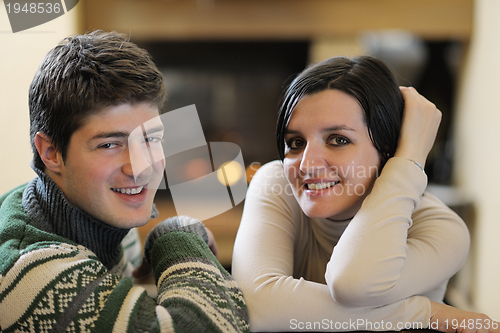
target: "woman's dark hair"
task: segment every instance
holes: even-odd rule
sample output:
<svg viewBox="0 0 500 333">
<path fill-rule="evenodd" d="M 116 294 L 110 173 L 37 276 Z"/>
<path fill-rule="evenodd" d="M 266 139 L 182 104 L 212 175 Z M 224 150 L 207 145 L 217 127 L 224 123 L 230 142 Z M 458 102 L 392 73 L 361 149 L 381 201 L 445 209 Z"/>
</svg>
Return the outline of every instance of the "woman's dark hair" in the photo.
<svg viewBox="0 0 500 333">
<path fill-rule="evenodd" d="M 29 88 L 30 135 L 35 167 L 43 170 L 45 166 L 42 161 L 35 146 L 34 140 L 37 132 L 42 132 L 50 138 L 52 143 L 65 159 L 72 134 L 82 126 L 89 115 L 95 114 L 106 107 L 129 103 L 133 104 L 145 102 L 157 106 L 161 109 L 166 97 L 162 74 L 157 68 L 148 52 L 130 41 L 127 36 L 114 32 L 95 31 L 82 35 L 77 35 L 66 38 L 48 53 L 41 63 Z"/>
<path fill-rule="evenodd" d="M 329 89 L 335 89 L 345 92 L 358 100 L 364 112 L 364 120 L 368 129 L 371 141 L 380 154 L 382 167 L 388 159 L 394 155 L 398 143 L 404 106 L 404 101 L 398 85 L 389 68 L 381 61 L 368 55 L 351 59 L 344 57 L 331 58 L 307 68 L 296 77 L 287 88 L 284 94 L 278 116 L 276 137 L 280 160 L 284 159 L 285 144 L 284 137 L 287 126 L 296 105 L 304 96 L 314 94 Z"/>
</svg>

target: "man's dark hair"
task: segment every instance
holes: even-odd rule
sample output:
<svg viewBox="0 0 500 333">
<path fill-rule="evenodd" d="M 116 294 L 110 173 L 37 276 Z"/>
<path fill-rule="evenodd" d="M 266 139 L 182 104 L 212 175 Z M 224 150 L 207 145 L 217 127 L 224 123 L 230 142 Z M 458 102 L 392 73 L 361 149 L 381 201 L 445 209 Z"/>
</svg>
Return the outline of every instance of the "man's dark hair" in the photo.
<svg viewBox="0 0 500 333">
<path fill-rule="evenodd" d="M 329 59 L 307 68 L 294 79 L 285 91 L 278 116 L 276 137 L 278 150 L 280 158 L 284 159 L 285 146 L 284 135 L 295 106 L 304 96 L 314 94 L 329 89 L 337 89 L 354 97 L 360 104 L 364 113 L 364 119 L 372 142 L 379 153 L 382 167 L 389 158 L 394 156 L 398 143 L 402 121 L 404 102 L 400 89 L 390 69 L 381 61 L 375 58 L 367 56 L 351 59 L 343 57 L 337 57 Z"/>
<path fill-rule="evenodd" d="M 95 31 L 82 35 L 76 35 L 64 39 L 46 55 L 39 67 L 29 88 L 30 137 L 34 158 L 34 166 L 43 170 L 45 167 L 37 151 L 34 141 L 37 132 L 41 132 L 48 136 L 55 147 L 62 155 L 64 161 L 72 134 L 83 125 L 87 117 L 100 111 L 106 107 L 124 104 L 149 103 L 161 109 L 166 97 L 162 76 L 148 52 L 130 41 L 127 36 L 114 32 Z"/>
</svg>

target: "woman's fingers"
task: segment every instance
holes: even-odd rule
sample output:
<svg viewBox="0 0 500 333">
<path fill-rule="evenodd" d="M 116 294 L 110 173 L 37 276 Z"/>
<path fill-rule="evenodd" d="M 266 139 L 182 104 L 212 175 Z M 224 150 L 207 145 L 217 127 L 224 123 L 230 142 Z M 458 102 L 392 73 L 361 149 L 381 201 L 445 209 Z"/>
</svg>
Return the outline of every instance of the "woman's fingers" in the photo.
<svg viewBox="0 0 500 333">
<path fill-rule="evenodd" d="M 403 115 L 403 120 L 398 148 L 395 155 L 400 157 L 404 157 L 424 165 L 428 155 L 434 143 L 441 119 L 441 113 L 434 104 L 421 95 L 412 87 L 400 87 L 405 103 L 405 107 Z"/>
<path fill-rule="evenodd" d="M 429 325 L 429 328 L 439 331 L 453 333 L 451 332 L 466 333 L 500 333 L 500 323 L 491 319 L 487 315 L 461 310 L 441 303 L 431 302 L 431 317 Z"/>
</svg>

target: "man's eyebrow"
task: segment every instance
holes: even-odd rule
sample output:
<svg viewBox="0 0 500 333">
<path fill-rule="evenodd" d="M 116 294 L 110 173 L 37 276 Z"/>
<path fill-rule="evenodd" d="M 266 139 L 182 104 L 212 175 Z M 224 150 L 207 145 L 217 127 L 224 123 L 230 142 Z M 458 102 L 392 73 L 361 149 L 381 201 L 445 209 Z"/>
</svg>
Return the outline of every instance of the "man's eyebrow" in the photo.
<svg viewBox="0 0 500 333">
<path fill-rule="evenodd" d="M 100 132 L 93 136 L 89 141 L 95 140 L 95 139 L 116 138 L 127 138 L 131 135 L 130 134 L 129 132 L 119 131 L 113 131 L 109 132 Z M 146 129 L 146 134 L 164 131 L 164 127 L 163 125 L 159 125 L 151 128 Z M 144 127 L 142 127 L 143 131 L 144 134 Z"/>
<path fill-rule="evenodd" d="M 354 131 L 356 130 L 345 125 L 336 125 L 334 126 L 327 127 L 322 129 L 321 132 L 325 132 L 342 131 Z M 285 131 L 285 135 L 291 135 L 300 134 L 300 131 L 296 130 L 291 130 L 287 128 Z"/>
<path fill-rule="evenodd" d="M 147 133 L 153 133 L 157 132 L 164 131 L 164 127 L 163 125 L 159 125 L 151 128 L 147 128 L 145 131 Z M 143 128 L 143 132 L 144 134 L 144 126 Z"/>
<path fill-rule="evenodd" d="M 93 136 L 89 141 L 97 139 L 110 138 L 125 138 L 129 136 L 130 134 L 131 133 L 120 131 L 114 131 L 112 132 L 100 132 Z"/>
</svg>

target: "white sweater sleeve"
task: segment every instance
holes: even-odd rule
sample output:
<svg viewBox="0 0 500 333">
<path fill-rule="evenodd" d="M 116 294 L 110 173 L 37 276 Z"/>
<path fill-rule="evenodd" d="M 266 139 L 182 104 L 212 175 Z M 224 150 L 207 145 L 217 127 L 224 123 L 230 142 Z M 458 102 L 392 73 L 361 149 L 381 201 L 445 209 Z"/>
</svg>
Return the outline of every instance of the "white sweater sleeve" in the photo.
<svg viewBox="0 0 500 333">
<path fill-rule="evenodd" d="M 309 331 L 319 329 L 348 331 L 369 329 L 374 330 L 397 330 L 407 323 L 415 323 L 422 328 L 426 328 L 430 317 L 430 303 L 427 298 L 419 296 L 412 297 L 379 307 L 364 307 L 350 308 L 335 302 L 331 296 L 327 285 L 299 279 L 293 277 L 294 248 L 296 221 L 300 212 L 297 203 L 293 204 L 293 196 L 279 194 L 286 191 L 291 192 L 286 180 L 282 175 L 277 175 L 281 167 L 278 162 L 273 162 L 262 167 L 252 179 L 246 199 L 244 211 L 233 252 L 232 272 L 243 292 L 249 311 L 251 331 L 295 331 L 302 328 Z"/>
<path fill-rule="evenodd" d="M 467 256 L 470 241 L 467 227 L 460 217 L 436 198 L 427 193 L 423 195 L 427 180 L 425 174 L 412 162 L 402 158 L 391 158 L 376 181 L 370 195 L 365 199 L 361 208 L 344 232 L 334 249 L 326 271 L 325 278 L 332 296 L 338 303 L 353 307 L 362 306 L 378 306 L 392 303 L 413 295 L 422 295 L 444 283 L 463 265 Z"/>
</svg>

